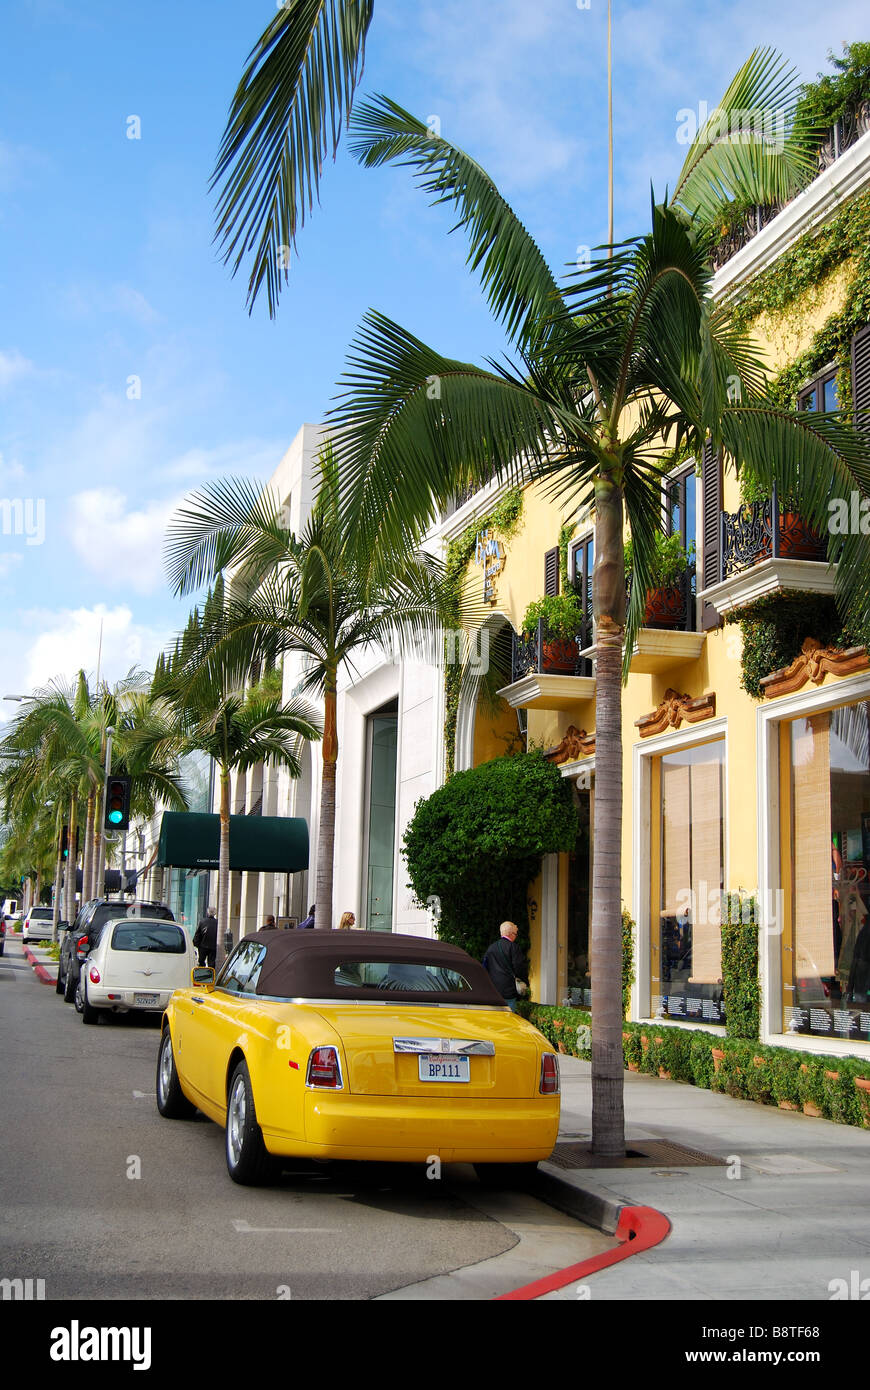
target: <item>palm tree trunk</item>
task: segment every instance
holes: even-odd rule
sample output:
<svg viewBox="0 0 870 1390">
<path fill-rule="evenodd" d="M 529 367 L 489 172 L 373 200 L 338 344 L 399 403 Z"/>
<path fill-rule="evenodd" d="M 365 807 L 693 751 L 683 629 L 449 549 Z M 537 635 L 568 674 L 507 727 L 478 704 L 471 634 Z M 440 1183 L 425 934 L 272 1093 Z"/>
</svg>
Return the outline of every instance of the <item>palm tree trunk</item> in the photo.
<svg viewBox="0 0 870 1390">
<path fill-rule="evenodd" d="M 591 947 L 592 1017 L 592 1148 L 599 1155 L 621 1157 L 625 1153 L 623 1095 L 621 869 L 622 802 L 622 658 L 625 599 L 622 490 L 605 479 L 596 484 L 595 564 L 593 574 L 593 609 L 596 621 L 596 724 Z"/>
<path fill-rule="evenodd" d="M 69 844 L 65 878 L 65 918 L 71 926 L 75 918 L 75 885 L 77 866 L 76 841 L 77 823 L 77 803 L 76 796 L 72 795 L 71 802 L 69 828 Z"/>
<path fill-rule="evenodd" d="M 58 923 L 61 918 L 63 890 L 62 878 L 64 862 L 62 856 L 62 810 L 59 805 L 57 820 L 57 848 L 52 907 L 52 942 L 57 944 L 58 936 Z"/>
<path fill-rule="evenodd" d="M 222 764 L 220 768 L 220 839 L 218 889 L 218 923 L 216 964 L 224 960 L 225 952 L 224 943 L 229 924 L 230 868 L 229 844 L 230 830 L 230 775 L 229 768 Z"/>
<path fill-rule="evenodd" d="M 334 858 L 336 774 L 338 751 L 337 726 L 337 701 L 336 680 L 327 682 L 325 694 L 324 727 L 322 746 L 322 772 L 315 901 L 316 905 L 316 927 L 330 929 L 333 924 L 333 880 Z"/>
<path fill-rule="evenodd" d="M 91 900 L 95 895 L 93 888 L 94 867 L 93 862 L 93 832 L 95 813 L 95 792 L 92 786 L 87 801 L 87 811 L 84 842 L 82 881 L 82 903 Z"/>
</svg>

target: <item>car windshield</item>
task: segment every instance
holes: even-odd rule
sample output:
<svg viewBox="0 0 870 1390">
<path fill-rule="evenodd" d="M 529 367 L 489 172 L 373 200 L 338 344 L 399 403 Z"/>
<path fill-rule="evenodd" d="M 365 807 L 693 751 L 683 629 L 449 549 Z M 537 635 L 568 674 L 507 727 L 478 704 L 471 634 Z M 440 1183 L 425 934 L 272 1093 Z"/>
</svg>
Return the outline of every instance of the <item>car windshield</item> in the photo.
<svg viewBox="0 0 870 1390">
<path fill-rule="evenodd" d="M 177 927 L 155 923 L 134 923 L 125 921 L 115 927 L 110 947 L 115 951 L 148 952 L 170 954 L 183 954 L 187 948 L 184 933 Z"/>
<path fill-rule="evenodd" d="M 349 989 L 363 987 L 389 991 L 424 991 L 436 993 L 458 993 L 470 990 L 471 986 L 464 976 L 457 971 L 443 965 L 420 962 L 409 963 L 360 961 L 344 961 L 336 966 L 334 973 L 335 985 Z"/>
</svg>

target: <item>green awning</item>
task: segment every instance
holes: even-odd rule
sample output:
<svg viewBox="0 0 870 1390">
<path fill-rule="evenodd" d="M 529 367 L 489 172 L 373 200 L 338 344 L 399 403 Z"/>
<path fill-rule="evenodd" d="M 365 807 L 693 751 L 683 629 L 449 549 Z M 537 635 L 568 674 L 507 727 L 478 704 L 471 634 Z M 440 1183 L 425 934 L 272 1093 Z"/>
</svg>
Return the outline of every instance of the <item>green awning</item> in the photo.
<svg viewBox="0 0 870 1390">
<path fill-rule="evenodd" d="M 230 869 L 234 871 L 293 872 L 307 869 L 309 860 L 308 824 L 301 818 L 231 815 L 230 820 Z M 219 866 L 220 816 L 215 814 L 163 812 L 156 865 L 192 869 L 217 870 Z"/>
</svg>

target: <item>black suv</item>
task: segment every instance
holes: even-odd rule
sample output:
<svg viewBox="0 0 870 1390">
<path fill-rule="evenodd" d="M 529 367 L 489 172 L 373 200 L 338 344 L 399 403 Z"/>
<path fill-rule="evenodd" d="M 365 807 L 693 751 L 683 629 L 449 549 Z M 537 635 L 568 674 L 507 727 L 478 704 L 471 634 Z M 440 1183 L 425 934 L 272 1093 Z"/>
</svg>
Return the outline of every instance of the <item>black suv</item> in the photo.
<svg viewBox="0 0 870 1390">
<path fill-rule="evenodd" d="M 173 914 L 165 904 L 145 901 L 126 902 L 97 899 L 89 901 L 82 906 L 71 927 L 67 928 L 61 944 L 56 990 L 68 1003 L 75 1000 L 81 966 L 88 953 L 96 944 L 106 922 L 120 918 L 141 916 L 176 921 Z"/>
</svg>

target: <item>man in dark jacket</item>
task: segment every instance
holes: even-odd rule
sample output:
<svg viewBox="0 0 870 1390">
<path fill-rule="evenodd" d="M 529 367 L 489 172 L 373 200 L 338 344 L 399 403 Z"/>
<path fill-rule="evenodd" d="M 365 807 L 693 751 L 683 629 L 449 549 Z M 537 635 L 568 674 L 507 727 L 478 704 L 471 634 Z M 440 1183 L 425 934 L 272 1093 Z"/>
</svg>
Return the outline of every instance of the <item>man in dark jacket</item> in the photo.
<svg viewBox="0 0 870 1390">
<path fill-rule="evenodd" d="M 193 946 L 198 949 L 199 957 L 199 965 L 215 968 L 216 960 L 216 949 L 218 924 L 214 913 L 214 909 L 210 907 L 206 915 L 199 923 L 193 939 Z"/>
<path fill-rule="evenodd" d="M 517 979 L 525 985 L 524 994 L 528 989 L 528 969 L 522 951 L 516 943 L 518 928 L 515 923 L 506 921 L 501 924 L 499 940 L 491 944 L 484 955 L 483 962 L 496 988 L 513 1011 L 517 1011 L 520 994 L 517 987 Z"/>
</svg>

